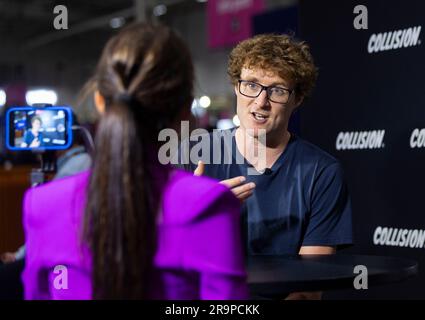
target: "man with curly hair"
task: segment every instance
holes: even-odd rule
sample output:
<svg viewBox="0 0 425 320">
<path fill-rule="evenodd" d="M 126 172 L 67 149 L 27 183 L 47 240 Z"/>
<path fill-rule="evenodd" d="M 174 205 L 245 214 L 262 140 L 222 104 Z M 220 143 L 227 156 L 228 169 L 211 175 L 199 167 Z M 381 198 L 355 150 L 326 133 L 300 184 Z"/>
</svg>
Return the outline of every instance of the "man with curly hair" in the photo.
<svg viewBox="0 0 425 320">
<path fill-rule="evenodd" d="M 269 34 L 256 36 L 241 42 L 231 51 L 228 66 L 228 72 L 235 92 L 237 103 L 237 114 L 241 123 L 238 128 L 221 132 L 219 139 L 209 139 L 216 144 L 220 141 L 221 148 L 212 148 L 213 161 L 203 161 L 210 163 L 191 164 L 188 168 L 195 170 L 195 174 L 203 174 L 218 179 L 231 188 L 234 193 L 243 203 L 243 216 L 246 229 L 245 241 L 248 255 L 319 254 L 333 254 L 338 247 L 352 244 L 352 229 L 350 200 L 340 164 L 334 157 L 296 135 L 288 131 L 288 123 L 292 114 L 310 94 L 316 82 L 317 72 L 308 45 L 287 35 L 275 35 Z M 321 294 L 307 293 L 297 293 L 289 296 L 288 299 L 318 298 Z M 261 145 L 264 151 L 258 156 L 254 152 Z M 245 160 L 241 164 L 235 160 L 240 156 Z M 260 174 L 249 174 L 249 170 L 254 170 Z M 215 150 L 220 150 L 218 162 Z M 235 161 L 225 161 L 226 157 Z"/>
</svg>

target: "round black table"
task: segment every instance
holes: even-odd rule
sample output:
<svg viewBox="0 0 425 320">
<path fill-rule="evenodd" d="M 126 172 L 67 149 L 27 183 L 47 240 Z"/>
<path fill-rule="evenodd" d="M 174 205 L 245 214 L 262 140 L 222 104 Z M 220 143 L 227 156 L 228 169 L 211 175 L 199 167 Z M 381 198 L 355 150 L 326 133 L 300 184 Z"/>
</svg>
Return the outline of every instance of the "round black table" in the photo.
<svg viewBox="0 0 425 320">
<path fill-rule="evenodd" d="M 314 255 L 280 256 L 253 256 L 248 258 L 248 282 L 252 296 L 279 297 L 285 297 L 289 292 L 319 291 L 354 288 L 354 280 L 358 273 L 354 273 L 355 266 L 362 265 L 367 268 L 368 280 L 368 287 L 390 283 L 400 282 L 414 276 L 418 273 L 418 262 L 402 258 L 378 256 L 336 254 L 338 255 Z"/>
</svg>

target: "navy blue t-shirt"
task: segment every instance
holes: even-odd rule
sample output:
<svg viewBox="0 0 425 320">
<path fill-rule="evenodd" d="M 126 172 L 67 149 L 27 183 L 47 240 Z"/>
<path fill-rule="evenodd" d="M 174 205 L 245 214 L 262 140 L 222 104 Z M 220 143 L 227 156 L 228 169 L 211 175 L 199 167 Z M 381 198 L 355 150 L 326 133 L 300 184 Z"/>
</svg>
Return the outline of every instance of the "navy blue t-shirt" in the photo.
<svg viewBox="0 0 425 320">
<path fill-rule="evenodd" d="M 29 147 L 36 137 L 34 135 L 31 130 L 27 130 L 24 135 L 24 141 L 27 145 Z M 37 138 L 40 142 L 40 146 L 43 146 L 43 136 L 42 132 L 39 132 Z"/>
<path fill-rule="evenodd" d="M 287 146 L 273 166 L 262 174 L 248 176 L 248 170 L 255 170 L 238 151 L 234 135 L 235 128 L 198 137 L 198 141 L 190 141 L 190 147 L 181 146 L 179 160 L 187 170 L 194 171 L 199 160 L 206 162 L 204 175 L 221 180 L 227 179 L 242 175 L 246 177 L 246 182 L 253 182 L 257 185 L 252 195 L 242 205 L 242 219 L 244 226 L 247 255 L 260 254 L 269 255 L 298 254 L 300 246 L 340 246 L 352 244 L 352 228 L 350 200 L 340 163 L 332 156 L 310 143 L 293 134 Z M 192 152 L 190 160 L 188 156 Z"/>
</svg>

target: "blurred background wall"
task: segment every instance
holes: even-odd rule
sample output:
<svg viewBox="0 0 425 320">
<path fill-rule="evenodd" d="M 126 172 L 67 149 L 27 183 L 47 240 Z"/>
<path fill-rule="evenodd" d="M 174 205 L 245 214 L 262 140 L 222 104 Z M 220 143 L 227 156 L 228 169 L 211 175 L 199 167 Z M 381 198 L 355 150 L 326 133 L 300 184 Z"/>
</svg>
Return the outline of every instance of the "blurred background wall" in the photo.
<svg viewBox="0 0 425 320">
<path fill-rule="evenodd" d="M 0 88 L 4 89 L 16 85 L 25 85 L 26 89 L 35 87 L 54 89 L 58 96 L 57 104 L 66 104 L 77 107 L 77 95 L 81 87 L 92 73 L 103 46 L 109 37 L 123 26 L 136 20 L 154 20 L 163 22 L 178 31 L 188 43 L 194 59 L 196 71 L 196 80 L 195 94 L 198 98 L 207 95 L 211 100 L 211 110 L 220 109 L 233 111 L 233 91 L 226 74 L 226 64 L 231 45 L 212 49 L 208 47 L 207 20 L 207 1 L 187 0 L 117 0 L 95 1 L 74 0 L 70 1 L 35 0 L 0 0 L 0 37 L 1 41 L 0 60 Z M 55 5 L 64 5 L 68 8 L 69 30 L 55 30 L 52 23 L 57 14 L 52 13 Z M 77 111 L 82 122 L 95 120 L 95 113 L 89 100 L 82 110 L 79 106 Z M 293 5 L 297 1 L 287 0 L 270 0 L 264 1 L 266 9 Z M 12 97 L 8 97 L 7 104 L 16 104 Z"/>
</svg>

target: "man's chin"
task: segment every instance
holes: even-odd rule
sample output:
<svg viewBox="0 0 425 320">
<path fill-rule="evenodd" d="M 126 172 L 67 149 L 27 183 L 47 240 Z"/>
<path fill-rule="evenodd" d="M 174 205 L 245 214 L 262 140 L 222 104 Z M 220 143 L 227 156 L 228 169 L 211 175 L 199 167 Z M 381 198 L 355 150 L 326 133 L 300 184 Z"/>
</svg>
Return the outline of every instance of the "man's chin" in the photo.
<svg viewBox="0 0 425 320">
<path fill-rule="evenodd" d="M 247 128 L 244 130 L 245 134 L 249 136 L 249 137 L 256 138 L 264 138 L 268 132 L 269 131 L 265 128 L 261 128 L 256 127 L 252 128 Z"/>
</svg>

